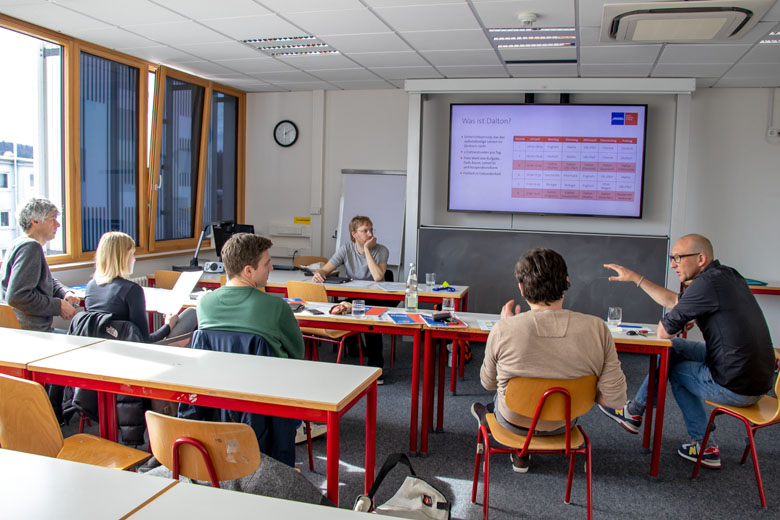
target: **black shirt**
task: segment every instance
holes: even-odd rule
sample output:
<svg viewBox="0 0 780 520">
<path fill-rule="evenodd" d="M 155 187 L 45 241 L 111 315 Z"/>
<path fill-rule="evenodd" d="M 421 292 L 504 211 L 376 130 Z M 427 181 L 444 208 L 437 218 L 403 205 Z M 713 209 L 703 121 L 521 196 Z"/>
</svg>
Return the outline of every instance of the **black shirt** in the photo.
<svg viewBox="0 0 780 520">
<path fill-rule="evenodd" d="M 140 285 L 123 278 L 115 278 L 110 282 L 99 286 L 93 279 L 87 284 L 85 299 L 85 307 L 88 312 L 112 313 L 114 319 L 133 322 L 138 328 L 144 342 L 155 342 L 165 338 L 170 333 L 169 325 L 164 325 L 154 333 L 150 334 L 144 294 Z"/>
<path fill-rule="evenodd" d="M 668 333 L 673 334 L 682 330 L 687 322 L 694 320 L 702 332 L 706 345 L 706 356 L 705 363 L 709 369 L 715 382 L 731 391 L 741 395 L 752 396 L 765 394 L 771 387 L 773 377 L 774 357 L 771 338 L 763 313 L 742 276 L 735 269 L 725 266 L 715 260 L 694 278 L 689 287 L 680 294 L 678 304 L 663 317 L 662 324 Z"/>
</svg>

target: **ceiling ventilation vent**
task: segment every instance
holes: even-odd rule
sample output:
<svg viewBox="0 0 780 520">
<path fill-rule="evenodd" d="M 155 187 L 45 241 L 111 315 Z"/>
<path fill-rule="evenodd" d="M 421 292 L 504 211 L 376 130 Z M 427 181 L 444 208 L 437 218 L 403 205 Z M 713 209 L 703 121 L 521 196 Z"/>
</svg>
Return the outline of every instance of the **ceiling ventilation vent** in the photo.
<svg viewBox="0 0 780 520">
<path fill-rule="evenodd" d="M 717 40 L 732 40 L 740 38 L 756 24 L 775 2 L 775 0 L 733 0 L 729 1 L 709 0 L 693 0 L 689 1 L 663 1 L 623 4 L 604 4 L 603 11 L 601 33 L 601 41 L 672 42 L 697 42 Z"/>
</svg>

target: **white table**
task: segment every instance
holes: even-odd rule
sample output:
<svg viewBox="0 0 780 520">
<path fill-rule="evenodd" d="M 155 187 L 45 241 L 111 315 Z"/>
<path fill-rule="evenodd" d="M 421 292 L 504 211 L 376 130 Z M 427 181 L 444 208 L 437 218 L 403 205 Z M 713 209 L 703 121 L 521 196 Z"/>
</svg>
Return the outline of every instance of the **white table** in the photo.
<svg viewBox="0 0 780 520">
<path fill-rule="evenodd" d="M 329 499 L 338 504 L 339 439 L 339 420 L 353 405 L 366 395 L 366 491 L 373 482 L 375 458 L 376 416 L 376 380 L 382 372 L 379 368 L 254 356 L 117 341 L 106 341 L 31 363 L 28 367 L 37 381 L 98 390 L 99 394 L 101 436 L 116 440 L 115 394 L 119 393 L 213 407 L 313 421 L 327 422 L 327 478 Z"/>
<path fill-rule="evenodd" d="M 357 513 L 349 510 L 304 503 L 186 483 L 179 483 L 128 517 L 133 520 L 157 520 L 167 518 L 185 518 L 189 520 L 240 519 L 309 519 L 326 520 L 367 518 L 365 513 Z"/>
<path fill-rule="evenodd" d="M 176 482 L 170 479 L 157 477 L 13 451 L 0 449 L 0 517 L 8 519 L 69 519 L 98 520 L 123 518 L 172 486 L 177 486 Z"/>
<path fill-rule="evenodd" d="M 0 328 L 0 373 L 30 379 L 30 375 L 27 370 L 27 365 L 32 362 L 104 340 L 88 337 L 72 336 L 43 332 L 3 328 Z"/>
</svg>

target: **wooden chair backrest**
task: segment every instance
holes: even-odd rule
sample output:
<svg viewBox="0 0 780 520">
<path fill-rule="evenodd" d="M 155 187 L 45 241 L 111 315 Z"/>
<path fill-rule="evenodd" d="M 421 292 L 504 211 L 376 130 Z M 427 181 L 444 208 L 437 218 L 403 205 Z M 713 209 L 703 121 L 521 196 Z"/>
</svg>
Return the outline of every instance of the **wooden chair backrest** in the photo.
<svg viewBox="0 0 780 520">
<path fill-rule="evenodd" d="M 567 380 L 536 378 L 516 377 L 510 380 L 507 387 L 505 398 L 506 405 L 513 411 L 526 417 L 533 417 L 544 394 L 550 388 L 562 388 L 568 391 L 571 397 L 571 419 L 581 416 L 591 409 L 595 401 L 598 376 L 591 375 Z M 539 417 L 543 420 L 558 421 L 565 419 L 565 399 L 562 393 L 556 393 L 548 397 Z"/>
<path fill-rule="evenodd" d="M 63 437 L 54 412 L 46 392 L 41 384 L 27 380 L 0 374 L 0 444 L 2 448 L 50 457 L 56 457 L 63 447 Z"/>
<path fill-rule="evenodd" d="M 0 304 L 0 327 L 10 328 L 15 329 L 21 329 L 20 323 L 12 307 L 6 304 Z"/>
<path fill-rule="evenodd" d="M 169 469 L 173 469 L 173 443 L 181 437 L 189 437 L 197 440 L 205 446 L 211 459 L 219 481 L 233 480 L 253 473 L 260 467 L 260 449 L 254 430 L 248 425 L 243 423 L 200 421 L 177 418 L 147 410 L 146 418 L 150 447 L 156 458 Z M 199 451 L 191 445 L 180 445 L 180 474 L 192 479 L 209 481 L 210 477 L 207 468 Z"/>
<path fill-rule="evenodd" d="M 288 298 L 300 298 L 308 302 L 328 302 L 327 292 L 322 284 L 310 282 L 288 281 L 287 284 L 287 294 Z"/>
<path fill-rule="evenodd" d="M 328 262 L 328 258 L 320 256 L 298 256 L 293 259 L 293 265 L 297 267 L 305 266 L 310 265 L 314 263 L 322 263 L 323 265 Z"/>
<path fill-rule="evenodd" d="M 220 286 L 225 286 L 227 282 L 228 278 L 227 279 L 227 274 L 222 274 L 219 280 Z"/>
<path fill-rule="evenodd" d="M 155 277 L 155 287 L 159 288 L 168 289 L 172 289 L 178 280 L 181 273 L 176 271 L 162 270 L 157 270 L 154 275 Z"/>
</svg>

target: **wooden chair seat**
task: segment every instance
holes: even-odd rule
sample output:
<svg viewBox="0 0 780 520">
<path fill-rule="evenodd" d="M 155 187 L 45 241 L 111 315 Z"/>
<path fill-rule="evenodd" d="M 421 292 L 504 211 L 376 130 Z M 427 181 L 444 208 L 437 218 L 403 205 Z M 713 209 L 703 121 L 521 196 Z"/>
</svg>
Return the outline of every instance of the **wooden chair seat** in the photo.
<svg viewBox="0 0 780 520">
<path fill-rule="evenodd" d="M 151 457 L 149 453 L 100 438 L 96 436 L 82 433 L 65 438 L 62 448 L 55 458 L 100 466 L 115 469 L 125 470 L 136 466 Z"/>
<path fill-rule="evenodd" d="M 154 275 L 155 277 L 155 287 L 165 289 L 173 289 L 181 274 L 180 272 L 167 270 L 157 270 Z"/>
<path fill-rule="evenodd" d="M 494 414 L 486 414 L 487 423 L 494 439 L 503 445 L 515 448 L 522 448 L 525 444 L 527 436 L 518 434 L 510 431 L 502 426 L 497 420 Z M 566 434 L 561 434 L 552 436 L 542 436 L 536 435 L 532 437 L 527 449 L 544 451 L 547 450 L 566 450 Z M 585 444 L 585 438 L 580 428 L 576 425 L 571 428 L 571 448 L 579 448 Z"/>
<path fill-rule="evenodd" d="M 751 406 L 742 408 L 736 406 L 720 404 L 712 401 L 705 401 L 710 405 L 731 411 L 744 417 L 753 424 L 760 425 L 768 424 L 776 421 L 780 419 L 778 412 L 780 411 L 780 406 L 777 398 L 766 395 L 759 401 Z"/>
<path fill-rule="evenodd" d="M 332 339 L 340 339 L 352 333 L 351 331 L 345 330 L 326 329 L 305 327 L 301 327 L 301 331 L 303 335 L 308 335 L 322 337 L 328 337 Z"/>
<path fill-rule="evenodd" d="M 327 258 L 320 256 L 297 256 L 292 260 L 293 265 L 297 267 L 307 266 L 316 263 L 321 263 L 324 265 L 328 260 Z"/>
</svg>

